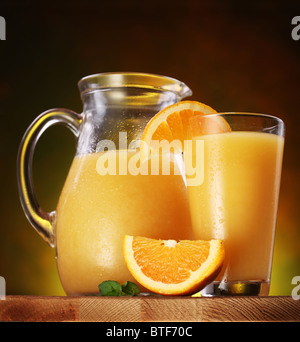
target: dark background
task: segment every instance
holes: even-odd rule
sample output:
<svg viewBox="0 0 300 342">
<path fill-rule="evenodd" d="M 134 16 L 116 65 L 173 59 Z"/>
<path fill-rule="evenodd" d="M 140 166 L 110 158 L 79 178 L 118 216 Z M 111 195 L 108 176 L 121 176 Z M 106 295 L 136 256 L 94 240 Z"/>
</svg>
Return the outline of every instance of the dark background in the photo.
<svg viewBox="0 0 300 342">
<path fill-rule="evenodd" d="M 48 109 L 55 107 L 66 107 L 81 113 L 82 107 L 77 86 L 78 79 L 89 74 L 113 71 L 135 71 L 162 74 L 176 78 L 186 83 L 193 91 L 191 99 L 201 101 L 220 111 L 244 111 L 266 113 L 281 117 L 286 124 L 286 141 L 274 255 L 271 289 L 271 295 L 291 295 L 291 279 L 300 273 L 300 184 L 299 180 L 300 158 L 300 117 L 299 110 L 300 88 L 300 41 L 294 41 L 291 36 L 293 16 L 300 15 L 299 1 L 147 1 L 45 1 L 29 1 L 1 0 L 0 13 L 6 20 L 6 41 L 0 41 L 0 113 L 1 117 L 0 152 L 1 219 L 0 228 L 0 275 L 6 279 L 7 294 L 63 295 L 55 265 L 55 251 L 46 245 L 26 220 L 19 202 L 16 181 L 16 157 L 19 143 L 26 129 L 36 116 Z M 34 180 L 40 204 L 47 211 L 54 210 L 65 178 L 75 151 L 75 143 L 71 132 L 60 126 L 49 129 L 41 138 L 37 146 L 34 161 Z"/>
</svg>

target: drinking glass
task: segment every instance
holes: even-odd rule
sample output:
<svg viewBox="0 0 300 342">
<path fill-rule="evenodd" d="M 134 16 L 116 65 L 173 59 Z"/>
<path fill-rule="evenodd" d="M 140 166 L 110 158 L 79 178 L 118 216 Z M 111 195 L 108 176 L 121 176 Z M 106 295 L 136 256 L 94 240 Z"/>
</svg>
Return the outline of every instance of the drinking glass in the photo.
<svg viewBox="0 0 300 342">
<path fill-rule="evenodd" d="M 190 180 L 188 184 L 188 195 L 192 222 L 195 238 L 204 240 L 215 239 L 223 239 L 225 248 L 225 260 L 222 270 L 216 279 L 201 292 L 203 296 L 226 295 L 267 295 L 269 291 L 277 210 L 278 204 L 285 131 L 284 124 L 281 119 L 269 115 L 249 113 L 238 113 L 221 113 L 204 116 L 195 116 L 190 119 L 189 137 L 194 143 L 201 142 L 202 149 L 191 148 L 189 157 L 195 160 L 202 153 L 201 162 L 197 164 L 198 174 L 203 174 L 201 181 L 195 184 Z"/>
</svg>

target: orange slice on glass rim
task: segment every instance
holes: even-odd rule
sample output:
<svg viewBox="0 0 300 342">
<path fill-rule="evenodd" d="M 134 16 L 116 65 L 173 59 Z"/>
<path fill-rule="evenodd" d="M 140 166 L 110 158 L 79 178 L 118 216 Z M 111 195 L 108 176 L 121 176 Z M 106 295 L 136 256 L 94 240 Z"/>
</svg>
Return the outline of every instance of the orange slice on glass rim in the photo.
<svg viewBox="0 0 300 342">
<path fill-rule="evenodd" d="M 196 101 L 182 101 L 169 106 L 157 113 L 148 123 L 145 128 L 141 139 L 140 152 L 141 160 L 144 161 L 148 158 L 149 152 L 154 146 L 153 142 L 165 140 L 171 143 L 172 141 L 176 140 L 181 143 L 181 150 L 183 150 L 184 140 L 190 138 L 190 132 L 192 132 L 193 136 L 200 136 L 206 134 L 227 132 L 231 130 L 227 122 L 221 117 L 215 116 L 209 120 L 204 121 L 204 116 L 217 113 L 214 109 L 207 105 Z M 191 120 L 194 116 L 196 120 Z"/>
<path fill-rule="evenodd" d="M 187 295 L 195 293 L 199 291 L 212 281 L 213 281 L 220 271 L 223 265 L 225 252 L 222 240 L 211 240 L 207 241 L 197 240 L 182 240 L 178 242 L 174 240 L 160 240 L 143 237 L 125 235 L 124 239 L 123 250 L 125 261 L 129 270 L 137 282 L 152 292 L 164 295 Z"/>
</svg>

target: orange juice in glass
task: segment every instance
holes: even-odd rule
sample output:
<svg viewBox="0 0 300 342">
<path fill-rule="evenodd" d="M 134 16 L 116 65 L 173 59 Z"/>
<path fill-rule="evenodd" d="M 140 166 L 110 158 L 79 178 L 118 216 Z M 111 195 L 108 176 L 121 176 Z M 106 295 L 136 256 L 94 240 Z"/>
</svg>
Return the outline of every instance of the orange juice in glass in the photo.
<svg viewBox="0 0 300 342">
<path fill-rule="evenodd" d="M 204 173 L 202 184 L 188 186 L 188 192 L 193 228 L 196 239 L 223 239 L 225 244 L 225 262 L 222 270 L 216 280 L 202 291 L 203 295 L 211 296 L 216 295 L 267 295 L 269 290 L 273 248 L 279 192 L 284 140 L 284 124 L 280 119 L 265 115 L 241 113 L 226 113 L 192 118 L 190 124 L 191 136 L 194 142 L 202 139 L 204 146 L 204 156 L 202 165 L 198 165 Z M 196 136 L 197 126 L 206 127 L 213 127 L 212 120 L 227 120 L 231 130 L 224 133 L 219 133 L 212 130 L 210 134 Z M 191 152 L 194 159 L 197 151 L 194 147 Z"/>
</svg>

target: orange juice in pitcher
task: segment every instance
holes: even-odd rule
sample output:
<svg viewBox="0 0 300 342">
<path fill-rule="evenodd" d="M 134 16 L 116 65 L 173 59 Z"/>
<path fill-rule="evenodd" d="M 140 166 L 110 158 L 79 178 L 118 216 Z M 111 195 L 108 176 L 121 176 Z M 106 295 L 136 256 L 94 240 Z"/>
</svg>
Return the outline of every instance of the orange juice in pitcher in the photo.
<svg viewBox="0 0 300 342">
<path fill-rule="evenodd" d="M 122 252 L 123 239 L 126 234 L 165 239 L 192 239 L 192 233 L 186 186 L 181 175 L 175 173 L 168 175 L 163 175 L 160 168 L 160 175 L 151 175 L 151 166 L 147 167 L 149 174 L 131 174 L 129 169 L 126 174 L 119 174 L 119 166 L 110 174 L 101 175 L 99 159 L 105 157 L 108 163 L 116 161 L 116 165 L 130 165 L 130 160 L 138 157 L 139 152 L 120 150 L 82 155 L 76 156 L 73 162 L 59 201 L 57 209 L 57 238 L 58 268 L 62 284 L 67 293 L 93 293 L 102 280 L 115 280 L 123 283 L 129 280 L 134 281 L 125 264 Z M 163 158 L 165 164 L 173 161 Z"/>
</svg>

